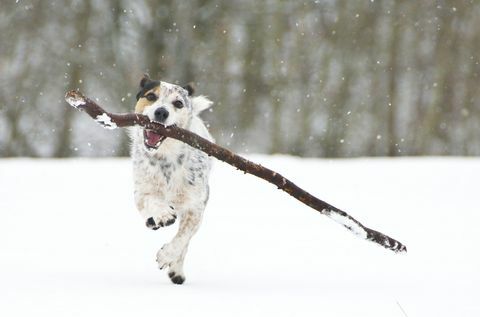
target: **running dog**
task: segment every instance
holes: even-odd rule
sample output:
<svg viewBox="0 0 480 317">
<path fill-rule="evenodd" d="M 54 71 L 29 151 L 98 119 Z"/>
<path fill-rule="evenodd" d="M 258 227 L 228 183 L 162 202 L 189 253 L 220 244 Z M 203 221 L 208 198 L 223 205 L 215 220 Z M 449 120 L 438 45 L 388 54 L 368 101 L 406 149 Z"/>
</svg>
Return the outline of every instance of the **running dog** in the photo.
<svg viewBox="0 0 480 317">
<path fill-rule="evenodd" d="M 168 275 L 174 284 L 183 284 L 185 280 L 183 268 L 184 260 L 190 240 L 199 228 L 204 210 L 209 196 L 208 178 L 211 167 L 211 160 L 206 154 L 179 141 L 171 138 L 167 138 L 152 131 L 135 126 L 131 131 L 132 142 L 131 151 L 133 162 L 134 194 L 136 206 L 145 221 L 147 227 L 154 230 L 173 224 L 178 217 L 179 223 L 178 231 L 171 242 L 164 245 L 157 253 L 157 262 L 160 269 L 168 268 Z M 148 116 L 152 120 L 167 126 L 174 125 L 191 131 L 213 142 L 213 140 L 199 114 L 211 106 L 212 102 L 204 96 L 193 96 L 194 91 L 191 86 L 184 87 L 160 81 L 152 80 L 147 76 L 143 77 L 140 83 L 140 90 L 136 97 L 137 101 L 134 112 Z"/>
</svg>

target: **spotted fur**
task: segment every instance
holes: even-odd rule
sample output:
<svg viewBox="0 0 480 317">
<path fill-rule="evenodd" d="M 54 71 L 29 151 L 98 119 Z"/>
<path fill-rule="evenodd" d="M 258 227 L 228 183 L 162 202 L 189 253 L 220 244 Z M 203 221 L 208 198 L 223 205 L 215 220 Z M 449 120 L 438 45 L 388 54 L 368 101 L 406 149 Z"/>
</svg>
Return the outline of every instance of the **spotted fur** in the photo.
<svg viewBox="0 0 480 317">
<path fill-rule="evenodd" d="M 206 154 L 179 141 L 167 138 L 161 142 L 158 148 L 149 148 L 145 143 L 145 135 L 143 129 L 135 126 L 131 131 L 132 144 L 131 153 L 133 164 L 134 189 L 135 203 L 147 226 L 153 230 L 172 224 L 178 219 L 179 224 L 178 231 L 172 241 L 164 245 L 157 253 L 157 262 L 160 269 L 168 268 L 171 281 L 176 284 L 182 284 L 185 280 L 183 269 L 184 258 L 191 238 L 199 228 L 204 210 L 209 197 L 208 179 L 211 166 L 211 160 Z M 168 118 L 162 123 L 167 126 L 173 124 L 189 130 L 209 140 L 214 141 L 198 114 L 213 103 L 203 96 L 193 97 L 189 95 L 190 91 L 179 86 L 163 82 L 147 80 L 142 80 L 135 111 L 149 116 L 151 120 L 155 120 L 155 110 L 162 108 L 169 112 Z M 184 106 L 180 110 L 171 103 L 180 99 Z M 146 98 L 149 93 L 154 93 L 157 98 L 154 102 Z"/>
</svg>

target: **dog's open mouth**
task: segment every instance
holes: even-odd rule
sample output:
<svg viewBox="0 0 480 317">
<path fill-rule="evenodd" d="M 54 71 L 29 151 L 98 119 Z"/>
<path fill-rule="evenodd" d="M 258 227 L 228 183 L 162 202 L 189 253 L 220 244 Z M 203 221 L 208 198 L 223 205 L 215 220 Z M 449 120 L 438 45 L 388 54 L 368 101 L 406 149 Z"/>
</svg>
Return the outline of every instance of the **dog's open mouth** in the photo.
<svg viewBox="0 0 480 317">
<path fill-rule="evenodd" d="M 145 146 L 149 149 L 157 149 L 166 138 L 165 136 L 156 133 L 151 130 L 148 130 L 144 129 L 144 142 Z"/>
</svg>

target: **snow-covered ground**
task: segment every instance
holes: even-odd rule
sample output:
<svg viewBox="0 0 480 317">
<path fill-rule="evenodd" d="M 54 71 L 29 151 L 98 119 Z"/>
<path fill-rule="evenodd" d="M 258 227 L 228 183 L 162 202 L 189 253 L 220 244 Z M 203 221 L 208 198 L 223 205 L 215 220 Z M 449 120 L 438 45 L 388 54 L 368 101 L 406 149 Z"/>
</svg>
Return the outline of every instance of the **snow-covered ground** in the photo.
<svg viewBox="0 0 480 317">
<path fill-rule="evenodd" d="M 156 250 L 174 234 L 175 226 L 156 231 L 148 230 L 134 208 L 129 161 L 125 159 L 21 160 L 0 160 L 0 316 L 356 316 L 480 316 L 480 216 L 479 195 L 480 159 L 452 158 L 319 160 L 276 156 L 251 156 L 250 158 L 280 172 L 318 197 L 348 212 L 366 225 L 390 235 L 407 244 L 408 254 L 398 255 L 356 237 L 334 222 L 301 204 L 273 186 L 249 175 L 245 176 L 228 165 L 217 162 L 211 178 L 211 197 L 201 229 L 192 242 L 186 262 L 186 285 L 172 285 L 165 273 L 157 269 L 155 259 Z"/>
</svg>

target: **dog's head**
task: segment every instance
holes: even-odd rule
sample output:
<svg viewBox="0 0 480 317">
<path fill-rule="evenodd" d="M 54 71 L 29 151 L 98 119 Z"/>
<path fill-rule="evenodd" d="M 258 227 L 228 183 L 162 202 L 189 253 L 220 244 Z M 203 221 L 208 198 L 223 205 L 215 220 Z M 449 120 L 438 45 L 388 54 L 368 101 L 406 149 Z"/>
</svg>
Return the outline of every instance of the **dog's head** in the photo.
<svg viewBox="0 0 480 317">
<path fill-rule="evenodd" d="M 199 96 L 193 97 L 194 90 L 192 86 L 188 85 L 183 87 L 165 82 L 150 79 L 147 74 L 140 80 L 140 90 L 136 96 L 137 102 L 135 108 L 135 112 L 148 116 L 150 120 L 158 122 L 166 126 L 175 125 L 187 129 L 193 117 L 211 106 L 212 102 L 204 96 Z M 164 136 L 157 134 L 150 130 L 144 130 L 144 144 L 149 149 L 157 149 L 165 139 Z"/>
</svg>

